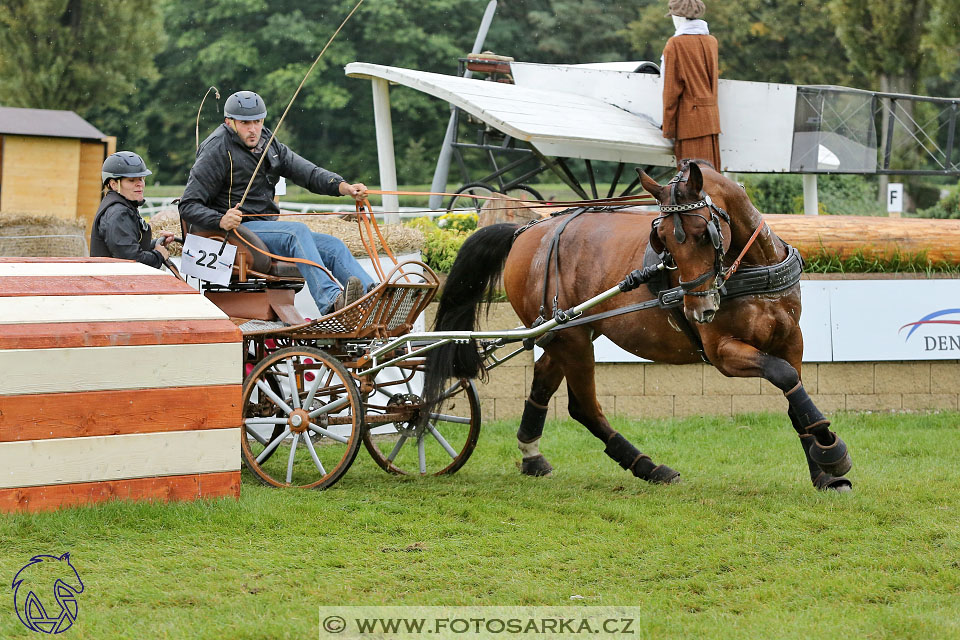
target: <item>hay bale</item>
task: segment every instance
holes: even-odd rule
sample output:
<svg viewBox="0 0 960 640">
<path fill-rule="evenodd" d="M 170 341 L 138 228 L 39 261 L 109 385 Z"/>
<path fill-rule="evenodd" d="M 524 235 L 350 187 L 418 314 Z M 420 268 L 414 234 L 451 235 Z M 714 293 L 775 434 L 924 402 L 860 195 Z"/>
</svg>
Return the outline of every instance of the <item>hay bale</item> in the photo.
<svg viewBox="0 0 960 640">
<path fill-rule="evenodd" d="M 305 223 L 312 231 L 332 235 L 341 239 L 355 256 L 365 257 L 367 255 L 360 238 L 359 228 L 354 216 L 350 216 L 354 221 L 343 220 L 340 216 L 326 215 L 304 216 L 287 216 L 281 215 L 279 220 Z M 423 247 L 425 240 L 422 232 L 417 229 L 397 224 L 380 225 L 380 229 L 389 247 L 394 254 L 412 253 L 419 250 Z M 386 255 L 379 245 L 379 240 L 375 236 L 373 240 L 381 255 Z"/>
<path fill-rule="evenodd" d="M 356 257 L 367 257 L 366 252 L 361 241 L 356 221 L 347 221 L 338 216 L 329 215 L 297 216 L 281 215 L 279 220 L 303 223 L 314 232 L 332 235 L 341 239 Z M 424 236 L 419 230 L 405 226 L 392 224 L 379 226 L 393 254 L 411 253 L 421 249 L 425 241 Z M 180 219 L 175 209 L 161 211 L 150 218 L 150 224 L 156 237 L 160 231 L 170 231 L 177 236 L 181 236 Z M 173 255 L 179 255 L 179 245 L 171 245 Z M 381 255 L 386 255 L 375 237 L 375 243 Z"/>
<path fill-rule="evenodd" d="M 82 257 L 88 254 L 87 238 L 85 222 L 81 220 L 69 220 L 52 215 L 26 213 L 6 212 L 0 216 L 0 256 L 9 257 Z"/>
</svg>

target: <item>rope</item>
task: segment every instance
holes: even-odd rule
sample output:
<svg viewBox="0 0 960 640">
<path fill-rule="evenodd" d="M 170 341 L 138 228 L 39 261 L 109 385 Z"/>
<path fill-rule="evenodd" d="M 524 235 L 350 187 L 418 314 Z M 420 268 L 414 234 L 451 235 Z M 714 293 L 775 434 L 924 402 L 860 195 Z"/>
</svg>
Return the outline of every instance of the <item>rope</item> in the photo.
<svg viewBox="0 0 960 640">
<path fill-rule="evenodd" d="M 242 207 L 254 180 L 265 158 L 268 154 L 270 146 L 274 139 L 293 103 L 310 75 L 327 49 L 345 25 L 359 8 L 364 0 L 359 0 L 355 6 L 343 21 L 328 41 L 316 58 L 293 95 L 276 126 L 273 130 L 271 136 L 264 149 L 245 190 L 240 202 L 237 206 Z"/>
<path fill-rule="evenodd" d="M 209 87 L 202 100 L 199 108 L 197 114 L 195 134 L 196 146 L 197 150 L 199 147 L 199 123 L 200 117 L 204 103 L 211 90 L 214 91 L 216 100 L 220 100 L 220 95 L 218 89 L 214 86 Z M 219 112 L 219 106 L 218 109 Z"/>
<path fill-rule="evenodd" d="M 358 229 L 361 242 L 371 260 L 374 270 L 382 283 L 385 276 L 380 263 L 374 235 L 392 262 L 396 266 L 398 261 L 389 246 L 372 211 L 369 200 L 365 198 L 361 201 L 356 201 Z M 528 208 L 550 207 L 597 206 L 639 204 L 654 204 L 656 201 L 649 197 L 624 196 L 620 197 L 580 201 L 567 201 L 549 202 L 537 200 L 524 202 L 534 202 L 539 204 L 525 204 Z M 369 190 L 367 194 L 382 195 L 452 195 L 485 200 L 502 200 L 496 197 L 439 192 Z M 280 256 L 268 252 L 254 246 L 240 235 L 236 234 L 250 249 L 273 258 L 289 262 L 305 264 L 322 269 L 333 281 L 340 284 L 324 266 L 305 259 Z M 343 215 L 342 212 L 283 212 L 284 216 L 333 215 Z M 242 217 L 258 217 L 262 214 L 240 212 Z M 231 192 L 233 174 L 231 156 Z M 254 174 L 260 166 L 259 162 Z"/>
<path fill-rule="evenodd" d="M 258 248 L 245 239 L 241 234 L 237 233 L 234 235 L 238 238 L 252 250 L 272 258 L 287 262 L 304 264 L 316 267 L 324 271 L 329 276 L 331 280 L 339 285 L 343 290 L 343 285 L 337 280 L 329 270 L 322 265 L 315 263 L 310 260 L 273 254 L 268 251 Z"/>
</svg>

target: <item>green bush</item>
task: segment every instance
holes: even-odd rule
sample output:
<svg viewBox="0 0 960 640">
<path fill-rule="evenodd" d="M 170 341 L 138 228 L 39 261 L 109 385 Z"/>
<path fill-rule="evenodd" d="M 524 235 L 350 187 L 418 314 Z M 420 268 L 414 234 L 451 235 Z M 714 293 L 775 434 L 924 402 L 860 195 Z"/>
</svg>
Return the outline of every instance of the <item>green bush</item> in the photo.
<svg viewBox="0 0 960 640">
<path fill-rule="evenodd" d="M 860 175 L 820 175 L 818 179 L 818 190 L 819 210 L 821 214 L 848 215 L 886 215 L 876 197 L 877 182 Z M 742 177 L 748 195 L 759 211 L 766 213 L 803 214 L 803 195 L 802 176 L 793 174 L 755 174 Z"/>
<path fill-rule="evenodd" d="M 943 219 L 951 219 L 960 218 L 960 182 L 949 189 L 948 195 L 929 208 L 918 210 L 916 215 L 919 217 Z"/>
<path fill-rule="evenodd" d="M 478 215 L 474 213 L 468 213 L 463 212 L 459 213 L 448 213 L 440 216 L 437 220 L 437 227 L 458 231 L 471 232 L 477 229 L 478 222 Z"/>
<path fill-rule="evenodd" d="M 437 272 L 448 273 L 463 243 L 472 232 L 458 229 L 453 227 L 442 228 L 427 217 L 420 217 L 406 223 L 406 224 L 419 230 L 424 234 L 425 240 L 421 253 L 425 263 Z"/>
</svg>

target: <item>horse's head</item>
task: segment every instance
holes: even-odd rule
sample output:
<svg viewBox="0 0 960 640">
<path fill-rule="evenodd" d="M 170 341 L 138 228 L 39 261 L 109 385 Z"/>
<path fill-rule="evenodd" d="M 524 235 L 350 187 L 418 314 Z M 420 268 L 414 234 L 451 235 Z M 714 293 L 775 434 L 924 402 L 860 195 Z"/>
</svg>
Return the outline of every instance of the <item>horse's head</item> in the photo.
<svg viewBox="0 0 960 640">
<path fill-rule="evenodd" d="M 643 187 L 657 199 L 662 214 L 654 220 L 650 236 L 650 246 L 660 254 L 666 254 L 665 261 L 674 263 L 679 273 L 680 285 L 684 290 L 684 312 L 688 318 L 698 323 L 708 323 L 713 320 L 720 305 L 720 287 L 722 283 L 723 259 L 730 246 L 730 218 L 724 209 L 722 199 L 717 202 L 705 191 L 703 174 L 695 161 L 684 161 L 679 171 L 669 183 L 662 186 L 641 170 L 637 169 Z"/>
</svg>

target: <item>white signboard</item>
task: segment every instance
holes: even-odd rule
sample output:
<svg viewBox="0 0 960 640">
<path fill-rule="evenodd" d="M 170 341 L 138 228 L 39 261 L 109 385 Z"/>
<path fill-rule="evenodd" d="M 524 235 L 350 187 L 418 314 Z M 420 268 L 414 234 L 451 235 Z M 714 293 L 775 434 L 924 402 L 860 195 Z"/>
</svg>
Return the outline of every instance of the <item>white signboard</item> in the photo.
<svg viewBox="0 0 960 640">
<path fill-rule="evenodd" d="M 224 245 L 222 241 L 215 240 L 187 233 L 182 249 L 183 255 L 180 268 L 182 273 L 206 281 L 224 286 L 229 284 L 237 248 L 235 245 L 228 244 Z"/>
<path fill-rule="evenodd" d="M 804 340 L 804 362 L 819 362 L 949 360 L 960 359 L 960 279 L 912 280 L 805 280 L 801 282 L 802 300 L 801 328 Z M 596 362 L 646 362 L 640 358 L 621 349 L 602 336 L 594 344 Z"/>
<path fill-rule="evenodd" d="M 888 213 L 903 213 L 903 183 L 888 183 L 887 188 L 887 209 Z"/>
<path fill-rule="evenodd" d="M 944 279 L 938 280 L 855 281 L 838 281 L 831 284 L 831 317 L 834 361 L 908 360 L 933 360 L 960 359 L 960 279 Z"/>
<path fill-rule="evenodd" d="M 802 311 L 800 324 L 804 339 L 804 362 L 829 362 L 833 358 L 831 337 L 830 314 L 830 293 L 826 285 L 832 284 L 830 281 L 801 281 Z M 595 362 L 650 362 L 621 349 L 606 337 L 602 336 L 594 342 Z"/>
</svg>

